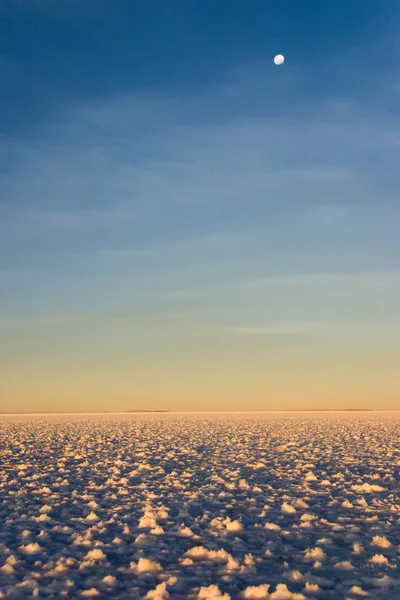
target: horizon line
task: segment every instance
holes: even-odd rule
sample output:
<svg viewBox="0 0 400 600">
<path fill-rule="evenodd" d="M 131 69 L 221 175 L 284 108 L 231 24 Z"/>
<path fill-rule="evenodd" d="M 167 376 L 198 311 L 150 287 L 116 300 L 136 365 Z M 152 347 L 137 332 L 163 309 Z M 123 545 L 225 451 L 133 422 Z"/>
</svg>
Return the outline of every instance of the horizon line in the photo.
<svg viewBox="0 0 400 600">
<path fill-rule="evenodd" d="M 400 410 L 392 409 L 356 408 L 309 409 L 301 409 L 263 410 L 136 410 L 114 411 L 28 411 L 0 411 L 0 416 L 11 415 L 79 415 L 122 414 L 209 414 L 238 414 L 261 413 L 279 413 L 310 412 L 399 412 Z"/>
</svg>

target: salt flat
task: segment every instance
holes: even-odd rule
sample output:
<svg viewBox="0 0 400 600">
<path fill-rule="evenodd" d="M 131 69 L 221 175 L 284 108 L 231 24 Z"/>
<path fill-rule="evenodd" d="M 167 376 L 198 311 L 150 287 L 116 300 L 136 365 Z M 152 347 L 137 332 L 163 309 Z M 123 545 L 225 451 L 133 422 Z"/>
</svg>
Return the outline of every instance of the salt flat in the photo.
<svg viewBox="0 0 400 600">
<path fill-rule="evenodd" d="M 247 414 L 170 414 L 1 416 L 0 423 L 0 598 L 205 598 L 334 599 L 400 599 L 400 415 L 396 413 L 251 413 Z"/>
</svg>

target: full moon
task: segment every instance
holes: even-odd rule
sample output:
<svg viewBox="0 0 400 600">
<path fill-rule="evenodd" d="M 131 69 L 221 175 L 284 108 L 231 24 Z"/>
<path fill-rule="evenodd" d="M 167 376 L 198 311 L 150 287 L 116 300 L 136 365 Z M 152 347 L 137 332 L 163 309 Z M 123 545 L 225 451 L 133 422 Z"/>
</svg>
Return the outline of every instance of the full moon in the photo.
<svg viewBox="0 0 400 600">
<path fill-rule="evenodd" d="M 274 57 L 274 62 L 276 65 L 280 65 L 283 64 L 285 59 L 283 55 L 281 54 L 279 54 Z"/>
</svg>

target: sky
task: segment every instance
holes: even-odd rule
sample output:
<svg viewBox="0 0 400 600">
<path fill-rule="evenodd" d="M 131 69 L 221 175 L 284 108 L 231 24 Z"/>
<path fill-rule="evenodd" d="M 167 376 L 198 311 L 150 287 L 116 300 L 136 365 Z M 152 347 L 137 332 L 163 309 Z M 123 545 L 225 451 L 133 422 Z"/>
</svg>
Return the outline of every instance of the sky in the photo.
<svg viewBox="0 0 400 600">
<path fill-rule="evenodd" d="M 396 0 L 281 1 L 233 0 L 0 0 L 0 411 L 221 410 L 274 410 L 300 408 L 371 408 L 387 410 L 399 408 L 400 320 L 400 167 L 400 3 Z M 277 67 L 272 60 L 277 53 L 285 54 L 285 63 Z"/>
</svg>

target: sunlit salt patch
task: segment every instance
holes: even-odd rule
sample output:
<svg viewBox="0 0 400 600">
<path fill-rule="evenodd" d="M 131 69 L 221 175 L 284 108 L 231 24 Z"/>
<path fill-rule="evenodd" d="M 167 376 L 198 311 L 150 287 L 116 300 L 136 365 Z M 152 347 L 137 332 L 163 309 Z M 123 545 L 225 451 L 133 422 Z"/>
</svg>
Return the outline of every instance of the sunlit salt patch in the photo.
<svg viewBox="0 0 400 600">
<path fill-rule="evenodd" d="M 358 499 L 353 502 L 358 506 L 367 507 L 368 505 L 368 504 L 364 497 L 362 497 Z"/>
<path fill-rule="evenodd" d="M 185 558 L 186 557 L 194 561 L 208 561 L 218 563 L 227 563 L 232 556 L 224 549 L 216 550 L 209 550 L 201 546 L 200 546 L 190 548 L 185 554 Z"/>
<path fill-rule="evenodd" d="M 353 508 L 353 504 L 347 499 L 345 499 L 341 504 L 342 507 L 345 508 Z"/>
<path fill-rule="evenodd" d="M 37 581 L 30 579 L 26 579 L 16 584 L 16 586 L 18 589 L 23 591 L 23 593 L 28 592 L 26 593 L 31 593 L 33 597 L 37 596 L 37 591 L 38 585 Z"/>
<path fill-rule="evenodd" d="M 157 522 L 153 516 L 154 515 L 150 515 L 146 514 L 144 516 L 139 519 L 139 523 L 138 527 L 141 529 L 153 529 L 157 526 Z"/>
<path fill-rule="evenodd" d="M 386 549 L 391 548 L 392 544 L 386 537 L 382 536 L 374 536 L 372 539 L 371 545 L 377 548 Z"/>
<path fill-rule="evenodd" d="M 302 584 L 305 582 L 305 578 L 303 573 L 296 569 L 283 573 L 283 576 L 287 579 L 295 583 Z"/>
<path fill-rule="evenodd" d="M 155 535 L 163 535 L 165 532 L 163 528 L 159 525 L 158 524 L 155 528 L 150 531 L 150 534 Z"/>
<path fill-rule="evenodd" d="M 364 550 L 364 548 L 361 543 L 357 542 L 356 541 L 353 545 L 353 553 L 356 554 L 361 554 Z"/>
<path fill-rule="evenodd" d="M 32 520 L 39 523 L 48 522 L 52 521 L 51 520 L 51 518 L 46 514 L 42 514 L 36 517 L 32 517 Z"/>
<path fill-rule="evenodd" d="M 170 598 L 170 594 L 167 590 L 167 586 L 165 582 L 163 582 L 156 586 L 155 590 L 150 590 L 144 597 L 145 599 L 150 600 L 167 600 Z"/>
<path fill-rule="evenodd" d="M 150 535 L 143 534 L 139 534 L 136 538 L 134 542 L 135 546 L 137 546 L 141 548 L 148 547 L 154 547 L 157 543 L 154 538 Z"/>
<path fill-rule="evenodd" d="M 270 586 L 269 584 L 262 584 L 258 586 L 249 586 L 244 590 L 240 593 L 239 598 L 246 600 L 264 600 L 269 598 L 269 593 L 268 593 Z"/>
<path fill-rule="evenodd" d="M 31 467 L 32 466 L 28 463 L 22 463 L 15 466 L 16 470 L 21 471 L 25 471 Z"/>
<path fill-rule="evenodd" d="M 321 479 L 320 485 L 325 487 L 329 487 L 332 486 L 332 483 L 327 479 L 323 479 L 322 481 Z"/>
<path fill-rule="evenodd" d="M 257 572 L 256 563 L 254 558 L 252 554 L 247 554 L 244 560 L 242 565 L 240 566 L 239 575 L 242 579 L 251 579 Z M 227 564 L 227 569 L 229 568 L 228 566 L 233 562 L 239 562 L 234 559 L 230 559 Z"/>
<path fill-rule="evenodd" d="M 107 559 L 107 557 L 101 549 L 94 549 L 86 553 L 84 560 L 91 561 L 102 561 Z"/>
<path fill-rule="evenodd" d="M 95 588 L 90 588 L 90 589 L 82 591 L 80 594 L 81 597 L 86 598 L 91 598 L 100 596 L 100 592 Z"/>
<path fill-rule="evenodd" d="M 141 557 L 136 564 L 135 562 L 130 562 L 130 570 L 137 574 L 146 573 L 154 573 L 161 572 L 163 569 L 161 565 L 156 561 L 146 558 Z"/>
<path fill-rule="evenodd" d="M 299 527 L 302 529 L 312 529 L 313 527 L 312 522 L 310 521 L 304 521 L 306 522 L 301 522 Z"/>
<path fill-rule="evenodd" d="M 186 557 L 185 558 L 179 559 L 179 563 L 183 566 L 186 567 L 194 565 L 194 561 L 190 558 Z"/>
<path fill-rule="evenodd" d="M 266 468 L 265 461 L 261 461 L 261 460 L 251 465 L 250 466 L 254 469 L 264 469 Z"/>
<path fill-rule="evenodd" d="M 14 568 L 11 564 L 6 563 L 0 567 L 0 572 L 4 575 L 11 575 L 15 573 L 15 569 Z"/>
<path fill-rule="evenodd" d="M 307 600 L 305 596 L 301 593 L 292 593 L 288 588 L 286 584 L 281 583 L 276 585 L 276 590 L 269 596 L 270 600 Z"/>
<path fill-rule="evenodd" d="M 360 587 L 356 585 L 353 585 L 349 591 L 350 595 L 351 594 L 358 597 L 366 597 L 370 596 L 369 592 L 368 592 L 364 590 Z"/>
<path fill-rule="evenodd" d="M 338 570 L 345 570 L 345 571 L 354 569 L 354 565 L 349 561 L 340 561 L 333 565 L 334 568 Z"/>
<path fill-rule="evenodd" d="M 92 537 L 87 537 L 78 535 L 74 540 L 72 544 L 76 546 L 88 547 L 92 547 L 93 543 Z"/>
<path fill-rule="evenodd" d="M 47 495 L 52 493 L 52 491 L 49 487 L 45 486 L 39 489 L 38 489 L 36 493 L 40 494 Z"/>
<path fill-rule="evenodd" d="M 98 521 L 99 519 L 99 518 L 96 513 L 95 514 L 92 510 L 85 518 L 85 520 L 90 522 L 93 521 Z"/>
<path fill-rule="evenodd" d="M 298 498 L 296 498 L 292 503 L 293 506 L 297 509 L 305 509 L 309 508 L 309 504 L 302 499 Z"/>
<path fill-rule="evenodd" d="M 229 519 L 229 521 L 225 523 L 226 530 L 231 533 L 235 533 L 242 532 L 243 530 L 243 525 L 238 520 L 230 521 Z"/>
<path fill-rule="evenodd" d="M 326 560 L 327 556 L 323 550 L 323 549 L 319 547 L 315 547 L 315 548 L 305 550 L 305 554 L 304 555 L 307 560 L 318 561 L 322 561 Z"/>
<path fill-rule="evenodd" d="M 239 482 L 237 487 L 242 490 L 247 490 L 251 487 L 248 482 L 244 479 L 241 479 Z"/>
<path fill-rule="evenodd" d="M 126 544 L 125 543 L 125 541 L 119 537 L 117 536 L 115 536 L 111 542 L 111 544 L 119 546 L 118 545 Z"/>
<path fill-rule="evenodd" d="M 368 493 L 379 492 L 386 491 L 384 490 L 386 489 L 381 486 L 375 484 L 371 484 L 365 483 L 361 485 L 353 485 L 351 489 L 360 493 Z"/>
<path fill-rule="evenodd" d="M 300 521 L 307 522 L 311 521 L 318 520 L 318 517 L 315 515 L 309 513 L 305 513 L 301 516 Z"/>
<path fill-rule="evenodd" d="M 271 522 L 267 522 L 266 524 L 265 522 L 264 528 L 271 531 L 275 531 L 277 532 L 281 531 L 281 527 L 277 524 Z"/>
<path fill-rule="evenodd" d="M 306 582 L 303 591 L 306 595 L 306 596 L 315 594 L 320 595 L 321 591 L 322 591 L 318 584 L 314 583 Z"/>
<path fill-rule="evenodd" d="M 168 518 L 168 511 L 164 508 L 153 508 L 152 506 L 146 505 L 144 508 L 144 516 L 155 519 L 156 520 L 163 520 Z"/>
<path fill-rule="evenodd" d="M 226 570 L 227 572 L 239 570 L 244 568 L 240 564 L 239 560 L 229 555 L 229 557 L 226 563 Z"/>
<path fill-rule="evenodd" d="M 192 530 L 190 528 L 183 525 L 182 524 L 178 531 L 179 536 L 186 537 L 192 537 L 194 534 Z"/>
<path fill-rule="evenodd" d="M 231 596 L 227 593 L 223 594 L 216 585 L 213 584 L 207 587 L 201 587 L 197 596 L 198 599 L 205 600 L 211 600 L 217 598 L 223 600 L 230 600 Z"/>
<path fill-rule="evenodd" d="M 281 512 L 285 514 L 290 515 L 294 514 L 297 512 L 295 507 L 291 505 L 286 502 L 284 502 L 281 507 Z"/>
<path fill-rule="evenodd" d="M 369 560 L 368 562 L 372 564 L 383 565 L 388 565 L 389 563 L 388 559 L 383 555 L 381 554 L 374 554 Z"/>
<path fill-rule="evenodd" d="M 19 548 L 20 552 L 26 555 L 31 555 L 40 554 L 43 550 L 43 548 L 37 543 L 31 543 L 29 544 L 20 546 Z"/>
</svg>

